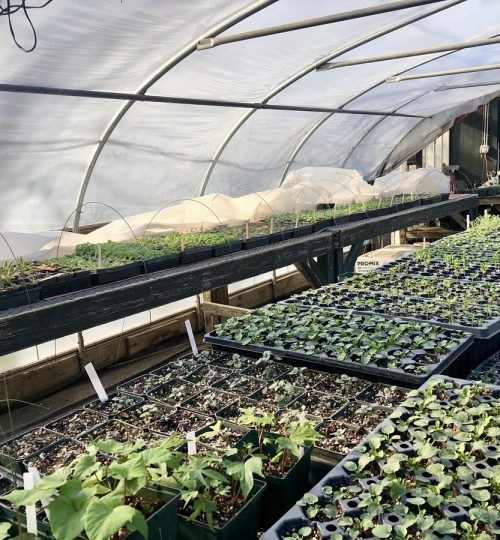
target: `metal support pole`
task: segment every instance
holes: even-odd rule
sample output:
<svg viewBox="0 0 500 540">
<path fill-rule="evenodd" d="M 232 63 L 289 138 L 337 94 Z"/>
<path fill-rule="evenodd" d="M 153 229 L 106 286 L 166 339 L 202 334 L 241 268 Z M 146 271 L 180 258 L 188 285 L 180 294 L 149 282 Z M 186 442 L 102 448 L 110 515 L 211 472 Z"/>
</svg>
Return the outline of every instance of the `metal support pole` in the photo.
<svg viewBox="0 0 500 540">
<path fill-rule="evenodd" d="M 500 37 L 495 37 L 486 39 L 463 42 L 427 48 L 418 49 L 396 53 L 362 58 L 336 62 L 327 63 L 317 67 L 317 71 L 324 71 L 338 68 L 386 61 L 392 60 L 438 53 L 450 51 L 457 51 L 475 47 L 486 46 L 500 43 Z"/>
<path fill-rule="evenodd" d="M 420 116 L 399 113 L 350 109 L 338 109 L 289 105 L 279 105 L 264 103 L 253 103 L 236 101 L 189 98 L 112 92 L 36 86 L 7 84 L 0 83 L 0 92 L 20 93 L 63 96 L 68 97 L 78 97 L 98 99 L 132 101 L 187 105 L 192 106 L 203 106 L 227 108 L 236 108 L 265 110 L 298 112 L 351 114 L 356 115 L 391 116 L 417 118 L 424 118 Z"/>
<path fill-rule="evenodd" d="M 440 87 L 434 89 L 434 91 L 443 91 L 469 88 L 487 86 L 493 86 L 500 85 L 500 81 L 492 81 L 488 82 L 482 82 L 462 84 L 452 85 L 448 85 Z"/>
<path fill-rule="evenodd" d="M 383 4 L 378 6 L 353 10 L 336 14 L 299 21 L 230 35 L 201 39 L 198 43 L 197 50 L 202 50 L 212 48 L 224 44 L 232 43 L 272 35 L 325 25 L 381 14 L 397 11 L 404 9 L 437 3 L 444 0 L 405 0 Z"/>
<path fill-rule="evenodd" d="M 493 65 L 480 66 L 476 66 L 472 67 L 449 70 L 439 71 L 419 74 L 407 75 L 398 75 L 386 78 L 386 82 L 389 83 L 401 82 L 402 81 L 419 79 L 445 76 L 470 73 L 487 71 L 500 69 L 500 64 L 491 64 Z"/>
</svg>

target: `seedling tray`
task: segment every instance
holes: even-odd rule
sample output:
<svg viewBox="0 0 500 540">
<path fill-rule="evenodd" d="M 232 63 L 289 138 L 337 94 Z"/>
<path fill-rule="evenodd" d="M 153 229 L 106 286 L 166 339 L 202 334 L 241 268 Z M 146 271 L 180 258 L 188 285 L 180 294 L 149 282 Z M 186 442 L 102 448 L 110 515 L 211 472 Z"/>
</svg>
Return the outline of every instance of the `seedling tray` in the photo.
<svg viewBox="0 0 500 540">
<path fill-rule="evenodd" d="M 180 263 L 180 256 L 179 252 L 174 254 L 146 259 L 142 262 L 141 273 L 148 274 L 177 267 Z"/>
<path fill-rule="evenodd" d="M 473 343 L 473 335 L 469 336 L 460 340 L 457 347 L 446 355 L 442 355 L 439 363 L 425 374 L 420 375 L 410 374 L 399 368 L 383 368 L 356 363 L 346 359 L 341 361 L 328 357 L 324 352 L 320 355 L 309 355 L 304 352 L 277 347 L 273 347 L 256 344 L 243 345 L 236 341 L 217 336 L 215 330 L 205 335 L 205 341 L 225 349 L 258 353 L 261 354 L 268 351 L 275 355 L 303 362 L 335 367 L 341 372 L 346 372 L 353 375 L 361 373 L 386 379 L 401 382 L 408 385 L 415 385 L 419 386 L 431 376 L 442 372 L 446 369 L 456 360 L 462 356 Z"/>
<path fill-rule="evenodd" d="M 288 299 L 279 303 L 290 304 L 299 304 L 307 308 L 318 308 L 339 311 L 348 311 L 354 313 L 388 316 L 413 322 L 428 322 L 450 330 L 457 330 L 472 333 L 477 339 L 488 340 L 496 336 L 500 331 L 500 316 L 491 318 L 489 324 L 483 324 L 479 326 L 469 326 L 456 323 L 448 323 L 430 318 L 426 318 L 424 313 L 422 318 L 414 316 L 408 316 L 392 314 L 383 311 L 383 307 L 379 308 L 381 311 L 377 311 L 372 308 L 350 308 L 342 306 L 342 299 L 339 304 L 331 305 L 319 302 L 313 304 L 307 303 L 305 295 L 301 295 Z M 355 290 L 362 297 L 365 293 L 367 297 L 379 296 L 381 300 L 386 300 L 389 304 L 392 298 L 395 304 L 398 299 L 405 300 L 410 300 L 414 303 L 419 303 L 423 305 L 430 303 L 430 300 L 422 297 L 414 296 L 405 296 L 390 294 L 379 292 L 368 292 L 361 290 Z M 316 290 L 313 295 L 317 292 L 322 293 L 324 288 Z M 314 301 L 314 297 L 310 300 Z"/>
<path fill-rule="evenodd" d="M 57 274 L 40 280 L 40 298 L 43 299 L 86 289 L 91 287 L 92 283 L 92 277 L 90 271 L 80 271 L 69 274 Z"/>
<path fill-rule="evenodd" d="M 343 486 L 360 486 L 366 494 L 371 484 L 376 484 L 387 474 L 380 467 L 389 461 L 376 459 L 370 463 L 375 466 L 359 471 L 351 468 L 363 454 L 357 450 L 350 453 L 308 492 L 317 498 L 320 506 L 325 503 L 339 504 L 338 516 L 321 522 L 307 516 L 302 506 L 295 505 L 268 530 L 262 535 L 261 540 L 282 540 L 301 527 L 308 526 L 320 531 L 319 538 L 326 539 L 336 532 L 342 538 L 349 538 L 349 525 L 344 528 L 340 527 L 338 519 L 343 516 L 358 517 L 366 510 L 359 506 L 360 498 L 354 492 L 343 499 L 337 497 L 330 501 L 322 488 L 329 487 L 335 490 Z M 429 506 L 425 499 L 420 503 L 412 502 L 412 488 L 406 487 L 409 492 L 393 496 L 393 502 L 386 501 L 386 511 L 380 515 L 380 519 L 373 520 L 373 527 L 378 523 L 387 523 L 391 526 L 388 532 L 393 532 L 393 526 L 398 523 L 398 512 L 390 509 L 399 504 L 406 504 L 413 514 L 417 514 L 421 507 L 428 509 L 430 514 L 434 513 L 434 523 L 443 518 L 443 526 L 453 522 L 457 522 L 456 533 L 451 535 L 437 534 L 441 538 L 461 538 L 460 522 L 470 522 L 467 508 L 463 508 L 456 502 Z M 416 414 L 429 421 L 427 425 L 432 425 L 432 421 L 439 421 L 440 417 L 432 418 L 426 415 L 431 409 L 418 414 L 412 409 L 402 406 L 397 409 L 398 413 L 380 423 L 359 446 L 370 448 L 369 440 L 378 433 L 391 433 L 383 428 L 391 426 L 397 430 L 392 433 L 403 436 L 385 444 L 397 454 L 413 455 L 417 448 L 413 446 L 411 430 L 409 436 L 404 435 L 406 431 L 398 431 L 397 426 L 398 420 L 412 417 Z M 450 475 L 452 471 L 458 468 L 470 468 L 472 481 L 482 477 L 482 471 L 498 463 L 497 445 L 491 445 L 497 457 L 485 459 L 465 464 L 459 460 L 441 458 L 437 452 L 445 450 L 437 442 L 433 445 L 437 453 L 429 458 L 430 463 L 444 464 L 444 474 Z M 423 465 L 417 475 L 417 488 L 438 483 L 438 478 Z M 420 389 L 425 391 L 434 379 L 438 379 L 455 383 L 459 390 L 461 386 L 475 384 L 468 381 L 442 376 L 430 378 Z M 489 394 L 483 397 L 481 393 L 470 399 L 480 404 L 482 399 L 498 400 L 500 396 L 500 388 L 489 386 Z M 471 496 L 470 491 L 454 477 L 453 483 L 459 494 Z M 489 525 L 489 534 L 498 535 L 500 531 L 498 522 Z M 453 389 L 442 389 L 440 393 L 445 392 L 453 401 Z M 471 504 L 478 508 L 484 504 L 474 497 Z M 408 530 L 411 537 L 419 530 Z M 493 499 L 489 502 L 490 508 L 494 508 L 495 504 Z M 453 489 L 448 498 L 454 500 Z M 484 440 L 488 439 L 486 432 L 482 436 Z M 381 472 L 374 475 L 373 468 Z M 344 467 L 347 462 L 351 462 L 351 466 Z M 417 462 L 414 472 L 420 467 Z"/>
<path fill-rule="evenodd" d="M 109 268 L 98 269 L 92 272 L 92 285 L 101 285 L 138 276 L 141 272 L 142 262 L 138 261 L 134 261 L 123 265 Z"/>
<path fill-rule="evenodd" d="M 0 293 L 0 311 L 1 311 L 39 302 L 40 298 L 40 287 L 26 286 L 28 287 L 20 287 L 13 290 Z"/>
</svg>

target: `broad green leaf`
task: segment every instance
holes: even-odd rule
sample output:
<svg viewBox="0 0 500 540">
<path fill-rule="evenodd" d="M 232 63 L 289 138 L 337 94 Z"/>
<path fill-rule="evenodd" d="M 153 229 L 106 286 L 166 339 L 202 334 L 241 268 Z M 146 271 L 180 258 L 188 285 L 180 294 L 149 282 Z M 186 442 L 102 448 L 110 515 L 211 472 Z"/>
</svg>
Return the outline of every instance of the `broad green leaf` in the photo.
<svg viewBox="0 0 500 540">
<path fill-rule="evenodd" d="M 445 519 L 443 519 L 435 522 L 433 527 L 433 531 L 437 532 L 443 535 L 448 534 L 454 534 L 456 531 L 456 523 L 453 521 Z"/>
<path fill-rule="evenodd" d="M 380 538 L 388 538 L 391 536 L 392 528 L 390 525 L 386 524 L 381 524 L 376 526 L 372 529 L 372 533 L 375 537 Z"/>
<path fill-rule="evenodd" d="M 85 530 L 90 540 L 106 540 L 125 526 L 130 530 L 129 525 L 133 524 L 133 528 L 139 531 L 147 540 L 148 534 L 147 525 L 144 516 L 137 510 L 127 505 L 122 505 L 112 508 L 100 499 L 95 498 L 89 503 L 85 517 Z"/>
<path fill-rule="evenodd" d="M 0 540 L 6 540 L 12 537 L 11 536 L 8 531 L 12 528 L 12 524 L 7 522 L 2 522 L 4 523 L 0 523 Z"/>
</svg>

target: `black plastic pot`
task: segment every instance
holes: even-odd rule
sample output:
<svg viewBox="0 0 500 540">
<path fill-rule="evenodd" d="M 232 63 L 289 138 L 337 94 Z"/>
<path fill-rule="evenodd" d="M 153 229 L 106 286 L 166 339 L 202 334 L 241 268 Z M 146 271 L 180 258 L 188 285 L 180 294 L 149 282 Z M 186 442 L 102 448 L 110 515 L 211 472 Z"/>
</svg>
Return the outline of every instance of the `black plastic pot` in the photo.
<svg viewBox="0 0 500 540">
<path fill-rule="evenodd" d="M 293 238 L 297 238 L 308 235 L 313 233 L 313 225 L 311 224 L 305 224 L 307 225 L 302 225 L 298 227 L 293 229 Z"/>
<path fill-rule="evenodd" d="M 265 489 L 265 483 L 258 480 L 254 480 L 254 486 L 248 497 L 246 502 L 236 515 L 222 527 L 212 530 L 205 524 L 196 520 L 189 520 L 183 515 L 178 514 L 178 524 L 179 540 L 255 540 L 257 536 L 260 512 L 261 512 L 262 497 Z M 153 539 L 160 538 L 159 536 L 149 536 Z"/>
<path fill-rule="evenodd" d="M 144 274 L 148 274 L 177 267 L 180 263 L 180 253 L 174 253 L 174 254 L 147 259 L 142 262 L 141 272 Z"/>
<path fill-rule="evenodd" d="M 243 244 L 241 240 L 237 240 L 235 241 L 225 242 L 225 243 L 214 245 L 214 256 L 216 257 L 229 254 L 238 252 L 242 250 Z"/>
<path fill-rule="evenodd" d="M 269 235 L 270 241 L 271 244 L 291 239 L 293 235 L 293 230 L 289 229 L 278 232 L 273 233 Z"/>
<path fill-rule="evenodd" d="M 20 287 L 13 290 L 2 292 L 0 292 L 0 311 L 35 303 L 40 300 L 40 287 L 31 285 L 26 287 Z"/>
<path fill-rule="evenodd" d="M 101 285 L 138 276 L 141 272 L 142 264 L 139 260 L 123 265 L 109 268 L 97 269 L 92 272 L 92 285 Z"/>
<path fill-rule="evenodd" d="M 334 225 L 338 226 L 341 225 L 346 224 L 350 222 L 350 216 L 348 215 L 344 216 L 342 216 L 335 218 L 334 219 Z"/>
<path fill-rule="evenodd" d="M 312 451 L 312 445 L 304 448 L 303 455 L 288 472 L 285 477 L 265 476 L 266 488 L 263 496 L 261 520 L 260 523 L 262 527 L 268 527 L 294 505 L 296 501 L 304 494 L 308 487 L 309 470 Z M 258 434 L 258 430 L 251 430 L 236 444 L 239 449 L 243 448 L 246 444 L 251 443 L 257 446 Z M 273 446 L 272 442 L 263 447 L 264 454 L 269 455 L 273 455 Z M 264 434 L 271 440 L 276 439 L 279 435 L 271 433 Z"/>
<path fill-rule="evenodd" d="M 42 279 L 39 283 L 41 288 L 40 293 L 40 298 L 43 299 L 90 288 L 92 284 L 92 277 L 90 271 L 80 271 L 69 274 L 59 274 Z"/>
<path fill-rule="evenodd" d="M 139 495 L 147 496 L 165 501 L 165 504 L 150 516 L 146 520 L 148 528 L 148 537 L 152 540 L 156 539 L 167 540 L 176 540 L 178 536 L 177 516 L 178 504 L 180 497 L 180 493 L 164 488 L 147 488 L 139 492 Z M 126 536 L 124 540 L 143 540 L 143 535 L 136 531 Z"/>
<path fill-rule="evenodd" d="M 189 264 L 202 261 L 211 258 L 213 255 L 213 246 L 201 246 L 197 247 L 191 248 L 185 250 L 181 252 L 181 265 Z"/>
<path fill-rule="evenodd" d="M 269 245 L 270 240 L 269 235 L 263 235 L 261 236 L 253 237 L 243 241 L 243 249 L 246 250 L 264 246 Z"/>
<path fill-rule="evenodd" d="M 328 218 L 326 219 L 322 219 L 318 221 L 313 224 L 313 232 L 318 232 L 324 230 L 324 229 L 334 225 L 334 221 L 333 218 Z"/>
</svg>

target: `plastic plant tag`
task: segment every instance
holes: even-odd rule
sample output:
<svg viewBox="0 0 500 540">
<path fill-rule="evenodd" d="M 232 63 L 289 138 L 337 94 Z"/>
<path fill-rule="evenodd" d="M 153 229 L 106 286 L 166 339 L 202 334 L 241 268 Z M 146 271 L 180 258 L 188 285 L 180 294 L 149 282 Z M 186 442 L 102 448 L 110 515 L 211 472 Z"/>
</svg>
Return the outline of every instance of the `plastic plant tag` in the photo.
<svg viewBox="0 0 500 540">
<path fill-rule="evenodd" d="M 100 400 L 103 404 L 108 402 L 109 398 L 92 363 L 91 362 L 85 365 L 85 369 L 87 373 L 97 395 Z"/>
<path fill-rule="evenodd" d="M 470 216 L 471 215 L 467 214 L 466 219 L 466 230 L 469 230 L 470 228 Z"/>
<path fill-rule="evenodd" d="M 36 513 L 36 509 L 35 505 L 26 506 L 26 524 L 27 532 L 35 535 L 36 536 L 38 532 L 37 527 Z M 34 475 L 30 472 L 26 472 L 28 473 L 23 473 L 23 477 L 24 489 L 27 490 L 33 489 L 35 486 Z"/>
<path fill-rule="evenodd" d="M 97 267 L 98 269 L 102 269 L 102 248 L 100 244 L 98 244 L 97 247 Z"/>
<path fill-rule="evenodd" d="M 187 451 L 188 455 L 195 455 L 197 452 L 196 440 L 196 436 L 194 431 L 193 431 L 186 433 L 187 445 Z"/>
<path fill-rule="evenodd" d="M 195 340 L 194 335 L 191 324 L 189 319 L 187 319 L 186 321 L 185 319 L 185 324 L 187 332 L 191 347 L 194 357 L 198 357 L 199 354 Z"/>
<path fill-rule="evenodd" d="M 34 486 L 36 486 L 40 480 L 41 478 L 38 469 L 35 467 L 28 467 L 28 472 L 32 474 L 33 478 Z M 50 516 L 48 508 L 47 508 L 50 503 L 50 500 L 46 499 L 41 499 L 41 502 L 44 508 L 44 510 L 48 518 L 50 518 Z"/>
<path fill-rule="evenodd" d="M 302 405 L 301 410 L 299 417 L 299 425 L 302 426 L 304 425 L 306 418 L 306 409 L 305 405 Z M 304 454 L 304 447 L 302 446 L 299 447 L 300 454 L 301 458 Z"/>
</svg>

